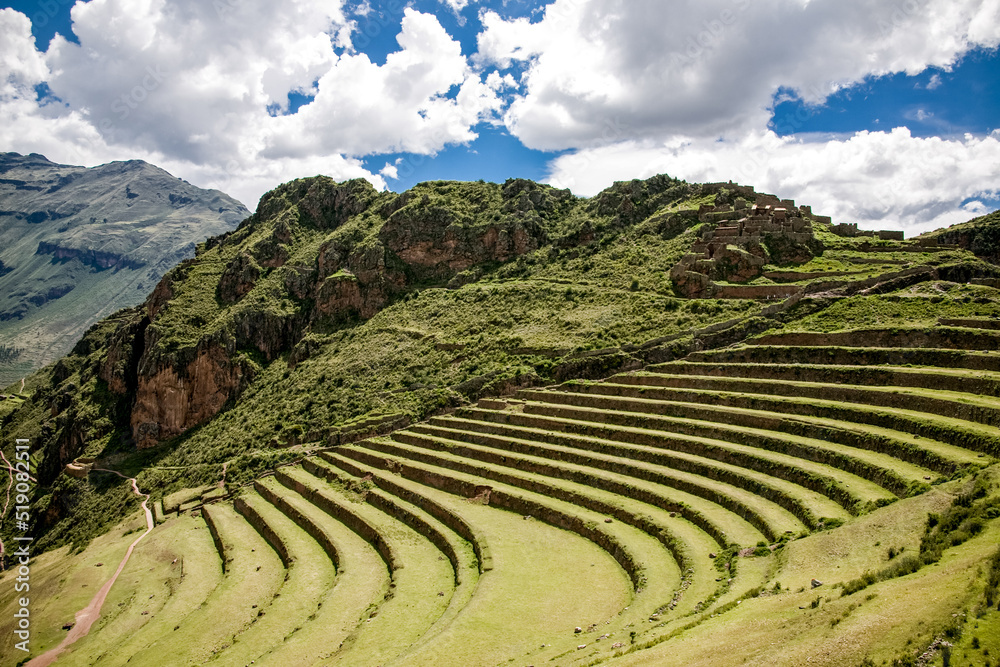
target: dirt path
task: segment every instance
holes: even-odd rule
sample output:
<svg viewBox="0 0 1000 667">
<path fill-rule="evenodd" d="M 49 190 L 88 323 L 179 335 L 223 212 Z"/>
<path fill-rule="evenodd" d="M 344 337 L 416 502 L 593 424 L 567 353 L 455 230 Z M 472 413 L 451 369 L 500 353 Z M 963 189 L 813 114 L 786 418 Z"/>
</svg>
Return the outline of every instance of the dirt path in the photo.
<svg viewBox="0 0 1000 667">
<path fill-rule="evenodd" d="M 146 517 L 147 529 L 128 548 L 123 558 L 113 576 L 97 593 L 87 606 L 75 614 L 75 624 L 58 646 L 35 658 L 26 663 L 26 667 L 46 667 L 51 664 L 74 642 L 88 634 L 93 624 L 99 617 L 101 609 L 109 592 L 126 565 L 136 546 L 154 527 L 152 512 L 147 505 L 149 495 L 140 492 L 135 478 L 128 478 L 116 471 L 111 470 L 94 468 L 93 471 L 110 472 L 130 481 L 135 494 L 143 498 L 141 505 Z"/>
</svg>

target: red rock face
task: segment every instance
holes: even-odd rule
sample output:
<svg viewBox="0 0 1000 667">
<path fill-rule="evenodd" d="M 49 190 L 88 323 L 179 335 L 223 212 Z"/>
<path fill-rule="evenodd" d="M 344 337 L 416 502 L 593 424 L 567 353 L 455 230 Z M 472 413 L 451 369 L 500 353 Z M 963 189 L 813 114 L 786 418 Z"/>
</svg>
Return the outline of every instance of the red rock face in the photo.
<svg viewBox="0 0 1000 667">
<path fill-rule="evenodd" d="M 209 419 L 217 413 L 243 382 L 243 370 L 232 365 L 221 347 L 212 347 L 197 356 L 185 369 L 184 377 L 179 376 L 173 367 L 162 368 L 151 377 L 140 377 L 135 405 L 131 417 L 133 436 L 139 449 L 155 446 L 158 442 L 178 434 Z"/>
<path fill-rule="evenodd" d="M 324 316 L 334 316 L 352 311 L 360 314 L 362 310 L 362 296 L 360 286 L 357 279 L 346 276 L 330 276 L 318 287 L 315 308 L 318 313 Z"/>
<path fill-rule="evenodd" d="M 157 315 L 173 296 L 170 273 L 167 273 L 158 283 L 148 298 L 146 303 L 147 307 L 147 314 L 151 322 L 154 321 Z"/>
<path fill-rule="evenodd" d="M 397 249 L 398 256 L 407 264 L 424 267 L 447 266 L 450 270 L 458 272 L 463 271 L 473 263 L 469 258 L 460 256 L 456 249 L 457 243 L 455 239 L 446 237 L 440 242 L 428 241 L 421 241 L 409 247 Z"/>
</svg>

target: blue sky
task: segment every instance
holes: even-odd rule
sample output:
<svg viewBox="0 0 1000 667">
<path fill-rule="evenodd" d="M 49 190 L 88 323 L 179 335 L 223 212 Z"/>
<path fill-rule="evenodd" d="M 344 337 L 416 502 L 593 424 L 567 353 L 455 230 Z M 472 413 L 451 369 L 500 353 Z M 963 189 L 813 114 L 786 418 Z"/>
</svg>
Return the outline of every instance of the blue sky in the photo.
<svg viewBox="0 0 1000 667">
<path fill-rule="evenodd" d="M 1000 9 L 990 0 L 927 0 L 894 4 L 873 0 L 690 0 L 667 3 L 650 0 L 418 0 L 404 1 L 300 0 L 274 4 L 265 0 L 164 0 L 157 2 L 43 0 L 0 4 L 0 58 L 11 64 L 0 97 L 0 150 L 40 152 L 57 161 L 84 165 L 134 157 L 149 160 L 198 185 L 223 189 L 252 207 L 263 192 L 290 178 L 325 173 L 337 178 L 361 177 L 398 192 L 424 180 L 532 178 L 590 196 L 614 181 L 664 172 L 694 181 L 734 180 L 807 203 L 841 221 L 917 233 L 997 209 L 1000 184 Z"/>
</svg>

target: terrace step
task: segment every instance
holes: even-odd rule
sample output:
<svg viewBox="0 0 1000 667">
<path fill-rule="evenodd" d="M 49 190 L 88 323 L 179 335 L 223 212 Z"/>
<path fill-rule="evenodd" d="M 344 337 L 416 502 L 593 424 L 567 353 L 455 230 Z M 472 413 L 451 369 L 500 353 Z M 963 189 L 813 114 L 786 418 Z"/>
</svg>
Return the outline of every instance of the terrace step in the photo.
<svg viewBox="0 0 1000 667">
<path fill-rule="evenodd" d="M 179 664 L 204 664 L 256 623 L 259 609 L 267 609 L 284 584 L 285 570 L 281 560 L 267 542 L 229 505 L 217 504 L 203 508 L 202 514 L 217 548 L 224 574 L 221 582 L 206 599 L 204 604 L 185 618 L 168 638 L 135 653 L 132 657 L 132 664 L 155 664 L 167 649 Z M 217 609 L 227 609 L 227 614 L 219 616 Z"/>
<path fill-rule="evenodd" d="M 572 498 L 579 495 L 579 486 L 605 490 L 622 497 L 630 498 L 677 515 L 680 519 L 688 521 L 722 547 L 732 544 L 741 545 L 755 544 L 766 537 L 759 530 L 737 514 L 703 498 L 624 475 L 602 471 L 598 475 L 593 469 L 566 463 L 561 470 L 549 471 L 560 473 L 556 480 L 566 479 L 576 484 L 571 489 L 576 493 L 568 493 L 568 487 L 552 481 L 532 485 L 532 489 L 546 488 L 554 498 L 557 494 Z M 324 457 L 342 468 L 348 469 L 357 463 L 331 453 L 323 453 Z"/>
<path fill-rule="evenodd" d="M 687 555 L 685 568 L 692 567 L 694 572 L 686 571 L 687 589 L 679 594 L 673 609 L 675 614 L 683 614 L 723 592 L 725 587 L 715 583 L 720 573 L 713 567 L 714 561 L 705 557 L 712 552 L 720 552 L 720 547 L 717 541 L 693 524 L 677 518 L 669 518 L 669 509 L 635 503 L 628 510 L 638 513 L 649 514 L 646 523 L 652 518 L 669 525 L 669 532 L 680 544 Z M 369 466 L 331 451 L 322 453 L 324 461 L 330 461 L 346 472 L 350 470 L 355 477 L 372 480 L 389 476 L 373 466 Z M 427 500 L 434 491 L 413 482 L 394 476 L 389 482 L 408 495 L 418 494 Z M 456 622 L 460 625 L 465 624 L 471 611 L 463 611 Z M 429 645 L 424 653 L 432 654 Z M 453 517 L 459 515 L 452 511 Z M 323 463 L 332 467 L 332 463 Z"/>
<path fill-rule="evenodd" d="M 494 567 L 480 578 L 474 599 L 444 631 L 404 656 L 399 664 L 441 667 L 467 667 L 470 655 L 484 656 L 482 664 L 540 664 L 540 660 L 526 658 L 539 652 L 539 645 L 548 645 L 554 656 L 575 648 L 579 640 L 573 633 L 574 626 L 600 626 L 603 632 L 621 630 L 626 622 L 646 620 L 629 615 L 637 609 L 628 578 L 609 553 L 574 533 L 536 520 L 525 520 L 522 515 L 437 489 L 397 474 L 389 475 L 397 484 L 436 502 L 463 521 L 490 545 Z M 322 454 L 346 470 L 384 472 L 385 457 L 379 457 L 377 469 L 341 455 L 337 449 Z"/>
<path fill-rule="evenodd" d="M 653 611 L 669 602 L 681 583 L 681 572 L 659 540 L 623 522 L 604 523 L 607 513 L 598 513 L 574 503 L 503 483 L 485 479 L 480 475 L 422 462 L 406 455 L 406 446 L 369 440 L 322 454 L 333 462 L 346 457 L 363 464 L 397 473 L 410 484 L 416 483 L 429 487 L 428 493 L 440 500 L 447 493 L 454 494 L 449 504 L 466 518 L 485 509 L 499 508 L 546 523 L 557 529 L 552 538 L 553 549 L 563 539 L 558 533 L 572 532 L 584 537 L 614 558 L 629 577 L 635 590 L 633 599 L 614 611 L 607 619 L 613 627 L 643 620 Z M 491 525 L 480 524 L 479 529 L 487 533 L 494 556 L 494 570 L 489 573 L 492 592 L 503 586 L 520 589 L 521 583 L 509 581 L 510 563 L 503 554 L 503 543 L 498 547 L 499 537 L 490 537 Z M 532 604 L 556 610 L 562 603 L 535 599 Z M 482 613 L 495 614 L 479 604 L 481 597 L 478 592 L 472 604 Z M 372 448 L 383 444 L 398 454 Z M 460 624 L 469 622 L 464 613 L 455 622 Z M 485 502 L 487 507 L 454 496 Z M 584 574 L 571 565 L 571 570 Z M 510 638 L 516 644 L 519 638 Z M 502 542 L 509 542 L 509 535 Z M 563 483 L 563 489 L 571 486 Z"/>
<path fill-rule="evenodd" d="M 1000 319 L 964 318 L 942 318 L 937 321 L 940 326 L 990 330 L 995 331 L 1000 330 Z"/>
<path fill-rule="evenodd" d="M 824 365 L 828 364 L 869 367 L 882 365 L 899 366 L 918 366 L 953 369 L 975 370 L 1000 373 L 1000 352 L 967 352 L 948 349 L 867 347 L 836 347 L 825 345 L 811 346 L 758 344 L 751 346 L 742 346 L 691 353 L 685 359 L 692 362 L 727 363 L 788 363 Z"/>
<path fill-rule="evenodd" d="M 1000 332 L 953 327 L 942 327 L 938 326 L 931 329 L 875 329 L 832 332 L 785 332 L 765 335 L 746 341 L 748 345 L 832 346 L 855 347 L 871 346 L 897 348 L 937 348 L 974 351 L 991 351 L 1000 349 Z"/>
<path fill-rule="evenodd" d="M 78 642 L 71 651 L 59 657 L 59 665 L 106 665 L 112 667 L 162 664 L 161 655 L 172 647 L 178 635 L 194 639 L 198 629 L 193 620 L 225 582 L 226 578 L 210 531 L 202 517 L 182 516 L 148 535 L 136 556 L 155 554 L 150 575 L 127 593 L 125 599 L 141 606 L 143 614 L 136 619 L 137 608 L 126 612 L 127 603 L 120 607 L 112 601 L 122 593 L 110 595 L 101 617 L 99 641 Z M 136 558 L 132 559 L 122 579 L 140 572 Z M 152 599 L 142 595 L 143 584 L 151 584 Z"/>
<path fill-rule="evenodd" d="M 363 478 L 383 490 L 389 495 L 394 496 L 422 510 L 439 521 L 458 537 L 467 542 L 473 550 L 478 570 L 481 574 L 492 569 L 491 557 L 486 539 L 476 534 L 475 529 L 439 502 L 416 490 L 411 486 L 407 486 L 375 469 L 355 463 L 329 452 L 323 452 L 323 458 L 317 457 L 308 458 L 303 461 L 302 467 L 314 476 L 323 478 L 331 482 L 342 481 L 347 477 Z M 336 467 L 328 462 L 337 459 Z"/>
<path fill-rule="evenodd" d="M 700 473 L 648 462 L 636 461 L 620 456 L 582 452 L 575 448 L 544 445 L 528 441 L 512 442 L 513 448 L 509 450 L 471 444 L 446 437 L 448 433 L 443 430 L 430 434 L 407 430 L 394 433 L 391 437 L 395 442 L 439 453 L 454 454 L 458 461 L 448 460 L 448 464 L 475 468 L 476 464 L 460 460 L 467 459 L 504 467 L 510 466 L 548 476 L 565 478 L 569 471 L 567 464 L 578 466 L 583 470 L 576 470 L 575 479 L 599 485 L 601 476 L 610 472 L 621 473 L 632 479 L 642 479 L 664 486 L 679 488 L 746 513 L 745 518 L 772 538 L 787 532 L 799 532 L 803 527 L 814 528 L 821 520 L 809 505 L 811 501 L 835 518 L 842 520 L 850 516 L 841 507 L 818 494 L 813 497 L 806 489 L 792 489 L 792 485 L 782 486 L 781 481 L 721 466 L 706 468 Z M 419 456 L 426 460 L 433 459 L 437 454 L 419 452 Z M 796 518 L 796 523 L 790 526 L 778 522 L 787 521 L 790 515 Z M 484 468 L 484 474 L 504 476 L 489 468 Z M 721 479 L 714 479 L 701 473 L 714 474 Z"/>
<path fill-rule="evenodd" d="M 1000 396 L 1000 373 L 976 372 L 965 370 L 880 366 L 876 367 L 815 364 L 733 363 L 676 361 L 650 366 L 646 370 L 667 375 L 687 375 L 708 377 L 749 378 L 793 382 L 808 382 L 832 384 L 885 387 L 909 387 L 988 396 Z"/>
<path fill-rule="evenodd" d="M 431 541 L 449 560 L 453 568 L 455 588 L 448 607 L 431 628 L 421 636 L 419 643 L 425 642 L 432 636 L 441 632 L 462 610 L 470 601 L 478 584 L 480 563 L 477 554 L 483 552 L 482 548 L 473 549 L 472 545 L 435 518 L 404 498 L 419 499 L 423 505 L 441 506 L 425 497 L 403 490 L 400 496 L 382 492 L 377 487 L 363 491 L 364 500 L 377 509 L 401 521 Z M 354 476 L 320 459 L 302 461 L 303 469 L 314 476 L 345 487 L 358 481 Z M 376 475 L 382 475 L 376 471 L 360 471 L 364 481 L 372 481 Z M 280 481 L 296 486 L 295 479 L 281 474 Z M 452 514 L 446 514 L 451 523 L 462 520 Z M 381 480 L 387 484 L 391 480 Z"/>
<path fill-rule="evenodd" d="M 647 388 L 645 392 L 639 392 L 640 387 L 605 383 L 575 383 L 557 391 L 522 390 L 519 394 L 522 398 L 535 399 L 552 403 L 560 402 L 591 407 L 604 407 L 627 406 L 625 410 L 661 414 L 677 414 L 665 411 L 668 406 L 684 405 L 703 408 L 708 407 L 782 413 L 808 417 L 820 417 L 849 423 L 864 424 L 886 428 L 936 440 L 947 440 L 958 447 L 991 455 L 1000 455 L 1000 429 L 984 425 L 905 409 L 867 406 L 862 404 L 759 394 Z M 606 401 L 593 401 L 583 397 L 605 396 Z M 680 409 L 689 414 L 677 416 L 690 416 L 690 409 Z"/>
<path fill-rule="evenodd" d="M 333 589 L 323 598 L 315 615 L 279 647 L 255 661 L 260 665 L 314 664 L 329 660 L 358 628 L 372 608 L 382 602 L 389 585 L 388 573 L 376 551 L 360 537 L 344 525 L 271 477 L 254 484 L 258 492 L 313 538 L 336 565 L 336 576 Z"/>
<path fill-rule="evenodd" d="M 430 419 L 430 426 L 416 425 L 408 430 L 423 433 L 427 428 L 438 427 L 476 434 L 474 439 L 464 436 L 457 439 L 478 444 L 506 448 L 506 441 L 532 441 L 597 452 L 684 469 L 693 465 L 702 467 L 711 466 L 714 461 L 775 477 L 825 495 L 853 513 L 892 502 L 897 497 L 873 482 L 835 468 L 784 454 L 768 452 L 711 438 L 671 434 L 642 429 L 628 428 L 607 429 L 589 424 L 585 434 L 563 432 L 559 427 L 572 425 L 549 422 L 553 429 L 500 425 L 490 421 L 477 420 L 466 412 L 460 417 L 439 417 Z"/>
<path fill-rule="evenodd" d="M 907 496 L 925 487 L 925 478 L 934 474 L 930 469 L 903 462 L 889 455 L 832 443 L 828 441 L 770 430 L 694 419 L 689 419 L 553 405 L 545 407 L 536 403 L 520 411 L 494 411 L 471 408 L 461 409 L 456 415 L 500 428 L 504 425 L 551 433 L 561 433 L 596 437 L 608 440 L 635 443 L 674 442 L 671 434 L 694 436 L 700 440 L 678 440 L 675 446 L 697 448 L 694 452 L 706 449 L 698 444 L 702 440 L 720 441 L 730 446 L 753 455 L 768 451 L 778 452 L 797 461 L 811 461 L 851 473 L 883 488 L 900 497 Z M 504 430 L 495 430 L 480 426 L 486 432 L 506 433 Z M 710 447 L 704 455 L 712 456 Z"/>
<path fill-rule="evenodd" d="M 343 523 L 374 546 L 389 566 L 392 580 L 390 594 L 383 603 L 362 621 L 357 631 L 332 658 L 333 664 L 354 665 L 382 664 L 395 659 L 406 651 L 444 615 L 455 592 L 455 572 L 447 558 L 431 541 L 402 522 L 363 502 L 301 468 L 281 468 L 276 475 L 277 481 Z"/>
<path fill-rule="evenodd" d="M 259 610 L 260 616 L 257 622 L 237 637 L 226 651 L 217 657 L 221 661 L 224 654 L 226 664 L 248 664 L 276 651 L 281 651 L 284 644 L 305 628 L 321 609 L 334 584 L 336 572 L 334 564 L 321 546 L 299 526 L 257 493 L 253 491 L 236 499 L 235 507 L 272 547 L 278 554 L 287 569 L 284 583 L 279 592 L 265 608 Z M 329 647 L 321 646 L 316 649 L 321 652 Z"/>
<path fill-rule="evenodd" d="M 596 488 L 605 488 L 619 494 L 681 514 L 721 545 L 735 544 L 742 545 L 752 545 L 766 537 L 762 532 L 742 516 L 750 511 L 745 505 L 729 503 L 733 509 L 728 509 L 709 499 L 672 487 L 665 486 L 626 475 L 616 475 L 617 471 L 595 470 L 585 465 L 567 465 L 577 472 L 568 477 L 560 476 Z M 522 414 L 469 409 L 483 417 L 479 424 L 484 428 L 489 426 L 487 420 Z M 758 518 L 757 522 L 766 526 L 766 522 Z M 618 480 L 613 484 L 609 484 L 613 480 Z"/>
<path fill-rule="evenodd" d="M 690 400 L 694 397 L 732 392 L 749 395 L 788 396 L 800 399 L 817 399 L 870 406 L 907 409 L 995 427 L 1000 425 L 1000 402 L 996 398 L 984 397 L 964 393 L 901 387 L 870 387 L 799 381 L 795 382 L 765 379 L 749 379 L 725 377 L 708 377 L 688 375 L 672 375 L 641 371 L 611 377 L 602 384 L 615 386 L 618 394 L 627 396 L 647 394 L 677 400 Z M 638 392 L 633 389 L 617 389 L 624 386 L 638 386 L 644 388 Z"/>
<path fill-rule="evenodd" d="M 779 412 L 679 402 L 671 402 L 558 392 L 539 392 L 534 401 L 527 402 L 523 409 L 526 414 L 627 426 L 636 426 L 658 430 L 698 434 L 707 429 L 746 430 L 749 438 L 757 430 L 778 433 L 832 443 L 834 449 L 852 455 L 856 452 L 867 452 L 908 462 L 918 470 L 922 467 L 949 476 L 962 466 L 981 466 L 984 459 L 972 451 L 939 441 L 883 427 L 829 418 L 787 414 Z M 907 470 L 904 464 L 897 470 L 902 473 Z"/>
<path fill-rule="evenodd" d="M 476 498 L 482 492 L 487 493 L 490 505 L 534 517 L 558 528 L 570 530 L 584 537 L 611 554 L 630 578 L 637 596 L 641 590 L 644 599 L 660 598 L 659 603 L 680 583 L 681 573 L 672 555 L 666 551 L 660 540 L 622 522 L 605 525 L 606 512 L 595 511 L 579 504 L 586 501 L 586 495 L 567 493 L 568 484 L 561 487 L 546 483 L 527 473 L 519 475 L 502 475 L 492 467 L 382 439 L 374 439 L 339 448 L 338 453 L 366 464 L 391 470 L 409 479 L 470 498 Z M 519 486 L 511 482 L 520 482 L 526 486 Z"/>
</svg>

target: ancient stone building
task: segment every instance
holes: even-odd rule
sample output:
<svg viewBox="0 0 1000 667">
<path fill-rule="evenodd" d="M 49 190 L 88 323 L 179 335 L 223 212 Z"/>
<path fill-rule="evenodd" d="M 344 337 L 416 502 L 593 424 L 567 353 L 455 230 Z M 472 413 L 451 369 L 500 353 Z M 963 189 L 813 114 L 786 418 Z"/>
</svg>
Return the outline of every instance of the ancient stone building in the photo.
<svg viewBox="0 0 1000 667">
<path fill-rule="evenodd" d="M 722 296 L 725 291 L 714 281 L 747 282 L 761 275 L 764 266 L 770 263 L 797 261 L 803 262 L 812 257 L 812 250 L 817 244 L 812 227 L 814 217 L 809 207 L 797 208 L 793 200 L 781 200 L 773 195 L 757 194 L 752 204 L 743 198 L 737 198 L 731 206 L 702 206 L 699 212 L 699 219 L 708 225 L 703 226 L 700 238 L 693 244 L 691 250 L 671 271 L 671 277 L 678 290 L 688 296 Z M 776 248 L 782 257 L 772 256 Z"/>
</svg>

